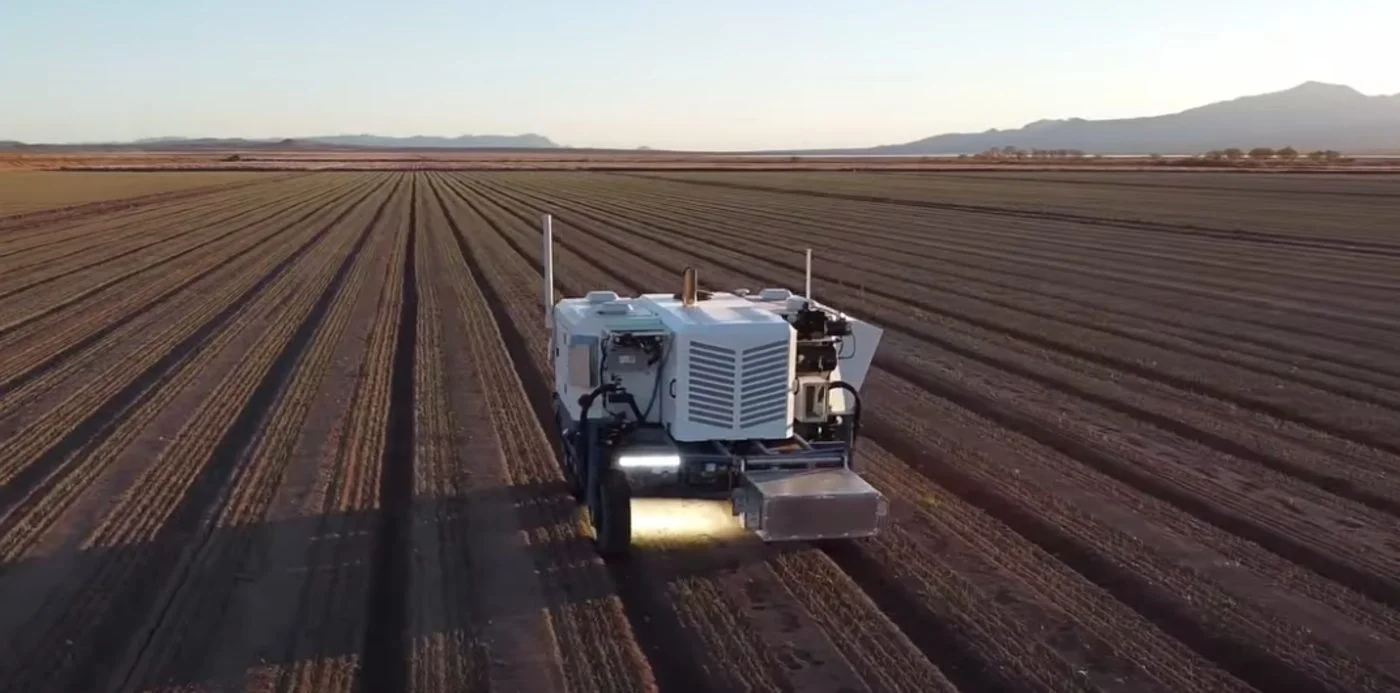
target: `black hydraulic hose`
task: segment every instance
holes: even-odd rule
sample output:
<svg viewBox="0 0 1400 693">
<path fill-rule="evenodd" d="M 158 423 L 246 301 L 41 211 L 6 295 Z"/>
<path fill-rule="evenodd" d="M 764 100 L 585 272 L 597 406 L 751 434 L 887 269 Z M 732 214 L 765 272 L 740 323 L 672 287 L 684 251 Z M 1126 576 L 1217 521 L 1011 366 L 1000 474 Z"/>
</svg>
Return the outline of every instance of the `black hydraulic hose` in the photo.
<svg viewBox="0 0 1400 693">
<path fill-rule="evenodd" d="M 592 454 L 589 445 L 589 435 L 588 416 L 594 401 L 605 393 L 616 390 L 619 386 L 614 383 L 608 383 L 599 386 L 587 394 L 580 396 L 579 401 L 581 408 L 579 423 L 580 449 L 583 454 Z M 579 456 L 579 451 L 576 451 L 576 456 Z"/>
<path fill-rule="evenodd" d="M 829 389 L 833 389 L 842 390 L 850 393 L 853 401 L 853 406 L 851 411 L 852 423 L 852 430 L 850 443 L 853 448 L 859 435 L 861 412 L 861 403 L 859 395 L 855 387 L 843 381 L 834 381 L 829 384 Z"/>
</svg>

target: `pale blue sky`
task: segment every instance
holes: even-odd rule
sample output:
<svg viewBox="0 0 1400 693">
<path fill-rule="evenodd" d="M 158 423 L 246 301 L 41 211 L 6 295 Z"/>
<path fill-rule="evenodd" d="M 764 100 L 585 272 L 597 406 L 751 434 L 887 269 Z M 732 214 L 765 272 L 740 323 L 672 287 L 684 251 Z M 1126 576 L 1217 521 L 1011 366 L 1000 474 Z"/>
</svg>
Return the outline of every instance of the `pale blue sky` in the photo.
<svg viewBox="0 0 1400 693">
<path fill-rule="evenodd" d="M 1348 84 L 1366 93 L 1400 93 L 1400 3 L 1395 0 L 956 0 L 805 0 L 582 1 L 347 0 L 0 0 L 0 140 L 85 141 L 161 136 L 292 136 L 370 132 L 387 135 L 538 132 L 564 145 L 725 149 L 865 145 L 906 141 L 941 132 L 1019 126 L 1038 118 L 1150 115 L 1315 80 Z"/>
</svg>

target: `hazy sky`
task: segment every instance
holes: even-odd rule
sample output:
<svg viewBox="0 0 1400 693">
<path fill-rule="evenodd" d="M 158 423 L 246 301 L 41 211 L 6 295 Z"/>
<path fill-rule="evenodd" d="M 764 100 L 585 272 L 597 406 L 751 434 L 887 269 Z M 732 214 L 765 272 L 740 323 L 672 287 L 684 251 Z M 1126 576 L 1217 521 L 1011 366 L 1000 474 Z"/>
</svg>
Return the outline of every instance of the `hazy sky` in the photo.
<svg viewBox="0 0 1400 693">
<path fill-rule="evenodd" d="M 566 145 L 724 149 L 864 145 L 906 141 L 941 132 L 1016 127 L 1040 118 L 1154 115 L 1241 95 L 1288 88 L 1308 79 L 1348 84 L 1368 93 L 1400 93 L 1394 32 L 1400 25 L 1398 0 L 956 0 L 650 0 L 492 0 L 0 0 L 0 140 L 87 141 L 160 136 L 292 136 L 370 132 L 389 135 L 537 132 Z"/>
</svg>

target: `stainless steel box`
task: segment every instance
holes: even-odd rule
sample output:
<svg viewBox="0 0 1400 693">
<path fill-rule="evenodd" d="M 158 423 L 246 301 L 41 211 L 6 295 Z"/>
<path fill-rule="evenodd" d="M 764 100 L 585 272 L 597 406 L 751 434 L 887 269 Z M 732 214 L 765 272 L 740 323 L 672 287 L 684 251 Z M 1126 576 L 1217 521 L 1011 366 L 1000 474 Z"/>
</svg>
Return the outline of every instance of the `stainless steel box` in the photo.
<svg viewBox="0 0 1400 693">
<path fill-rule="evenodd" d="M 752 531 L 765 541 L 814 540 L 870 536 L 877 532 L 887 512 L 887 502 L 878 491 L 853 471 L 845 468 L 754 471 L 745 474 L 743 482 L 734 492 L 734 512 L 741 517 L 745 529 Z"/>
</svg>

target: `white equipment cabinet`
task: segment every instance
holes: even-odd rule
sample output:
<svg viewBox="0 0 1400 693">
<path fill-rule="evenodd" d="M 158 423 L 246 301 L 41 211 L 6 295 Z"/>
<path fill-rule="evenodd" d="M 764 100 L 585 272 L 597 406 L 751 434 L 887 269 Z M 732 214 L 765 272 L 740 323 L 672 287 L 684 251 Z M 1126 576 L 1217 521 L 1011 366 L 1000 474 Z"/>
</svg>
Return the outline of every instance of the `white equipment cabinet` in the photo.
<svg viewBox="0 0 1400 693">
<path fill-rule="evenodd" d="M 810 252 L 805 296 L 784 290 L 701 292 L 694 270 L 685 271 L 680 292 L 624 297 L 604 289 L 580 297 L 554 300 L 552 218 L 544 217 L 545 307 L 554 371 L 554 409 L 563 470 L 575 497 L 589 509 L 600 552 L 609 558 L 624 554 L 630 545 L 630 498 L 650 494 L 728 498 L 740 524 L 766 541 L 848 539 L 876 534 L 887 512 L 886 500 L 852 468 L 860 418 L 859 390 L 880 340 L 881 329 L 810 298 Z"/>
</svg>

